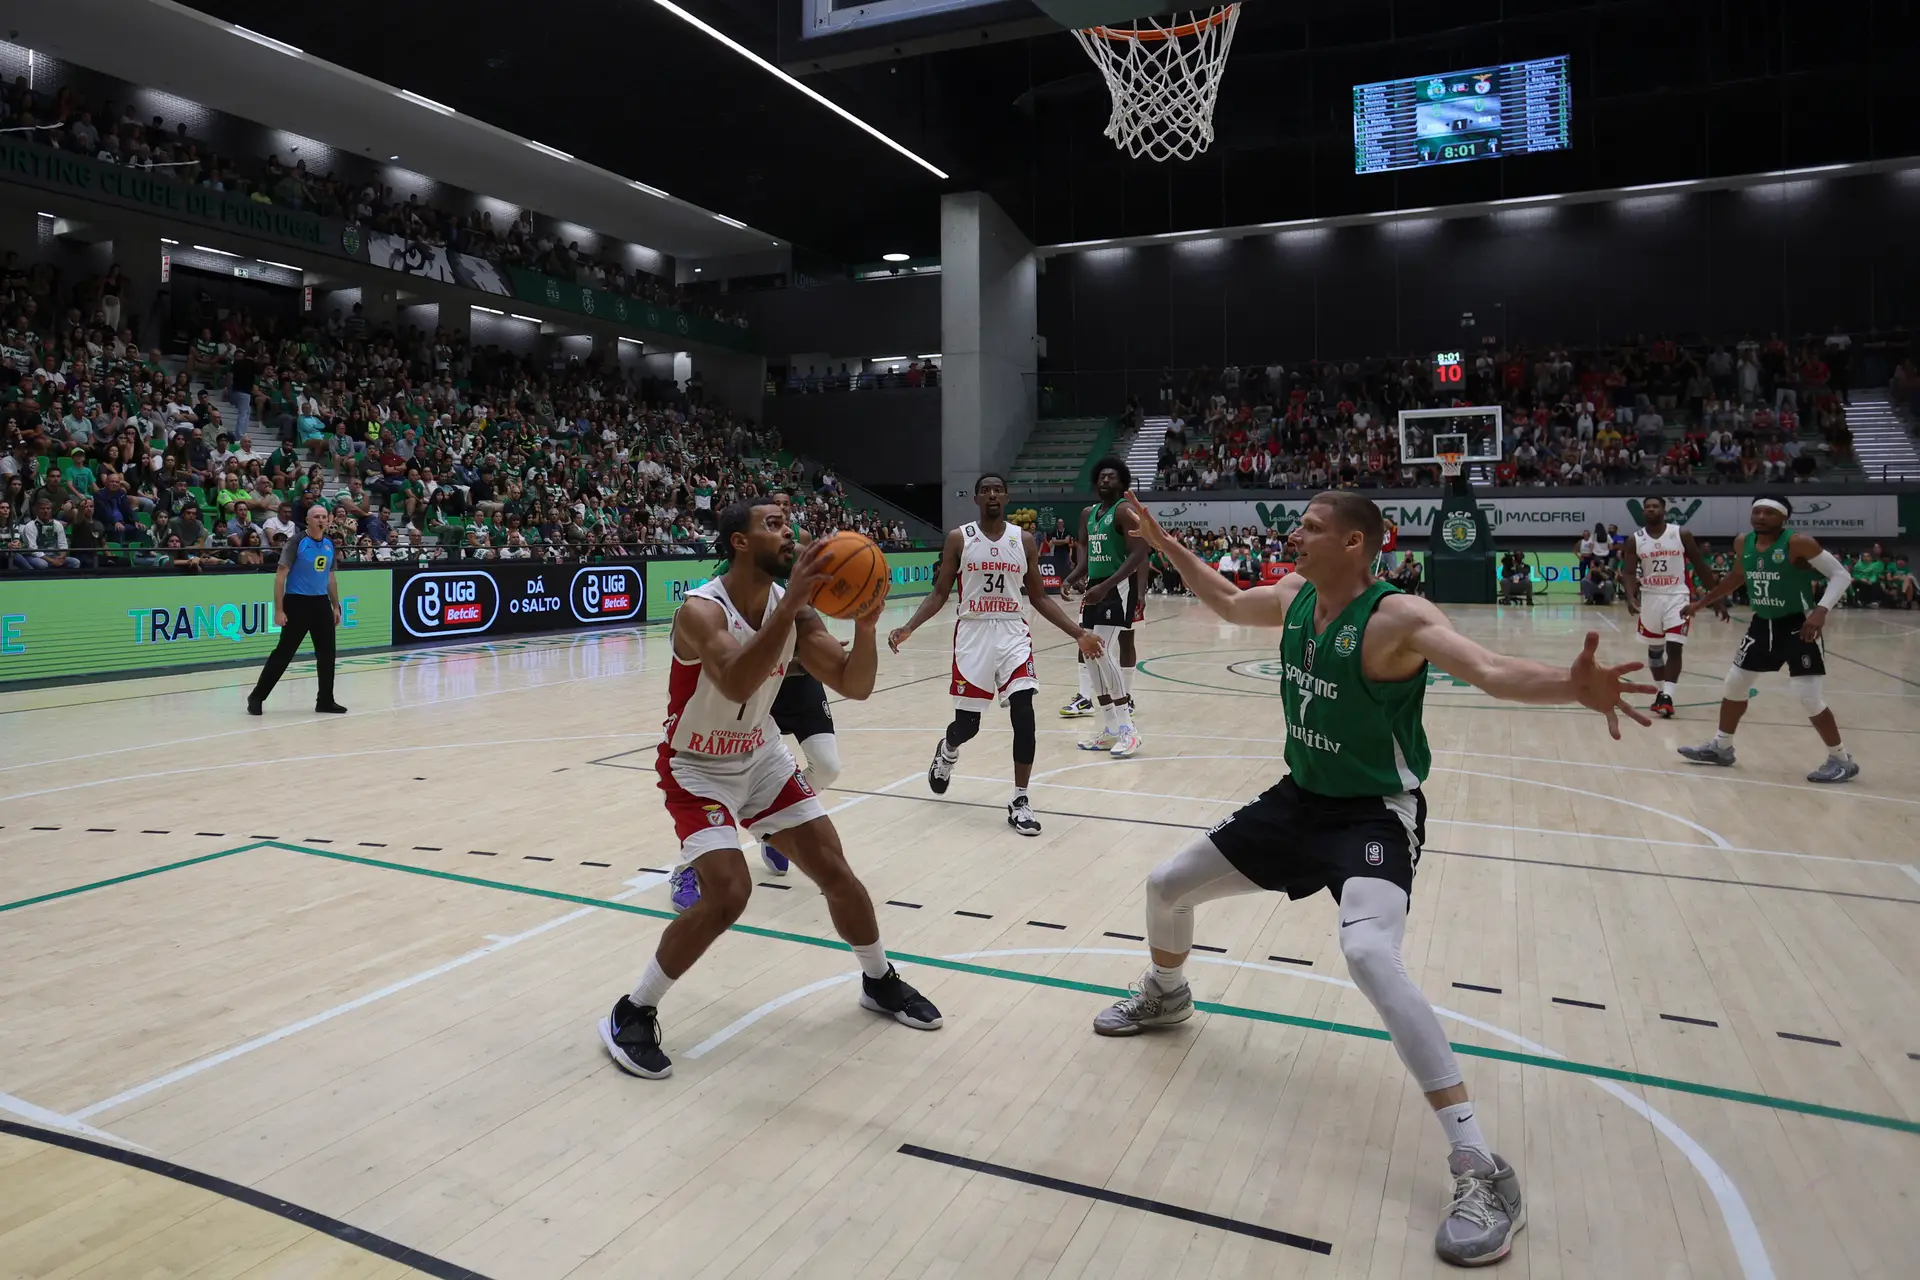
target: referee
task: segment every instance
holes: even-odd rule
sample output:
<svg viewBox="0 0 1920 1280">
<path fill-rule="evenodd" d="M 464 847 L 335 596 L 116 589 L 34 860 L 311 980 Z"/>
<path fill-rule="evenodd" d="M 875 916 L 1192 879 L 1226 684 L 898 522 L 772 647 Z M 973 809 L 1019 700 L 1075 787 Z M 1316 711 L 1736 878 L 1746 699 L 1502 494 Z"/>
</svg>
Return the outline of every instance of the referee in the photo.
<svg viewBox="0 0 1920 1280">
<path fill-rule="evenodd" d="M 317 713 L 344 713 L 347 709 L 333 700 L 335 629 L 342 616 L 334 568 L 335 546 L 325 534 L 330 512 L 317 502 L 305 513 L 305 533 L 283 543 L 274 589 L 274 616 L 281 635 L 246 703 L 249 715 L 263 715 L 263 704 L 298 651 L 302 639 L 311 633 L 318 674 Z"/>
</svg>

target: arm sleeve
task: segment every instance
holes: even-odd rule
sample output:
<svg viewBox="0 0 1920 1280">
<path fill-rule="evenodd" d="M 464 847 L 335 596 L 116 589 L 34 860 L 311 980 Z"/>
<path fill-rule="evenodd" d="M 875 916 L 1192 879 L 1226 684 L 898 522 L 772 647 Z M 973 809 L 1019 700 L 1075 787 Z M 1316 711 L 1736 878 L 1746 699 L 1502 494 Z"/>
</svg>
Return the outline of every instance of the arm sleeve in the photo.
<svg viewBox="0 0 1920 1280">
<path fill-rule="evenodd" d="M 1826 583 L 1824 594 L 1818 603 L 1818 607 L 1830 610 L 1842 599 L 1852 582 L 1852 577 L 1844 565 L 1829 551 L 1824 550 L 1808 562 L 1810 568 L 1825 577 Z"/>
</svg>

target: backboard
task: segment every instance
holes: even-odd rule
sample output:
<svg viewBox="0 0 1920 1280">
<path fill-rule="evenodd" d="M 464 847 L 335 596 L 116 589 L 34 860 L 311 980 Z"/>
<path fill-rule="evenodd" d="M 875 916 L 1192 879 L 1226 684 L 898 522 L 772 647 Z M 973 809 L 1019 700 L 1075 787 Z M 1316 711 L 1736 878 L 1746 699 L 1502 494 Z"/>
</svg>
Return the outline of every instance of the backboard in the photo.
<svg viewBox="0 0 1920 1280">
<path fill-rule="evenodd" d="M 1146 16 L 1177 5 L 1180 0 L 779 0 L 778 62 L 797 76 L 862 63 L 916 56 L 954 47 L 1064 32 L 1070 28 L 1115 22 Z"/>
<path fill-rule="evenodd" d="M 1503 423 L 1501 406 L 1464 406 L 1400 411 L 1398 420 L 1401 460 L 1408 464 L 1438 464 L 1440 452 L 1463 453 L 1465 462 L 1497 462 L 1502 458 Z"/>
</svg>

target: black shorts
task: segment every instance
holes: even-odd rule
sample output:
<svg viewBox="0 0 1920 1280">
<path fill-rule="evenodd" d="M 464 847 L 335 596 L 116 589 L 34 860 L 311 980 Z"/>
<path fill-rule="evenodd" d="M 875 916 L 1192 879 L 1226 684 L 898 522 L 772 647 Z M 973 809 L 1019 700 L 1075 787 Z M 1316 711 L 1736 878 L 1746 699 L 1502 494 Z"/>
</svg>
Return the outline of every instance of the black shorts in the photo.
<svg viewBox="0 0 1920 1280">
<path fill-rule="evenodd" d="M 1235 868 L 1260 887 L 1299 899 L 1327 888 L 1338 901 L 1346 879 L 1357 877 L 1389 880 L 1410 894 L 1424 839 L 1427 804 L 1418 788 L 1394 802 L 1411 807 L 1406 818 L 1382 796 L 1329 797 L 1303 791 L 1288 776 L 1210 831 L 1208 836 Z"/>
<path fill-rule="evenodd" d="M 1114 626 L 1126 631 L 1131 629 L 1140 612 L 1140 602 L 1135 599 L 1135 583 L 1130 578 L 1116 584 L 1113 590 L 1095 605 L 1082 607 L 1080 625 L 1085 628 L 1100 626 Z M 1108 579 L 1089 580 L 1088 590 Z"/>
<path fill-rule="evenodd" d="M 818 679 L 804 670 L 791 671 L 784 679 L 771 709 L 771 713 L 780 732 L 803 741 L 814 736 L 834 733 L 834 728 L 825 688 Z"/>
<path fill-rule="evenodd" d="M 1733 665 L 1742 670 L 1756 672 L 1773 672 L 1785 666 L 1789 676 L 1825 675 L 1823 647 L 1819 641 L 1810 643 L 1801 639 L 1799 633 L 1805 622 L 1804 614 L 1793 614 L 1771 619 L 1754 616 L 1736 651 Z"/>
</svg>

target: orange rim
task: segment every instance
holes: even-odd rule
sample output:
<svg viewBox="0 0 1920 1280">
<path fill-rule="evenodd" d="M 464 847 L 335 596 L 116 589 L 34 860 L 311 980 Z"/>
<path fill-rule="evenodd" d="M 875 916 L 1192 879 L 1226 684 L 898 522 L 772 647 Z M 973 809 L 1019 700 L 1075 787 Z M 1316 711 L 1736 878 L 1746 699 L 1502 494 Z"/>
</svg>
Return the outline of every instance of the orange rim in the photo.
<svg viewBox="0 0 1920 1280">
<path fill-rule="evenodd" d="M 1238 7 L 1238 3 L 1227 5 L 1203 19 L 1169 28 L 1156 28 L 1145 30 L 1120 29 L 1100 26 L 1084 29 L 1086 34 L 1114 41 L 1155 41 L 1187 38 L 1220 24 Z"/>
</svg>

